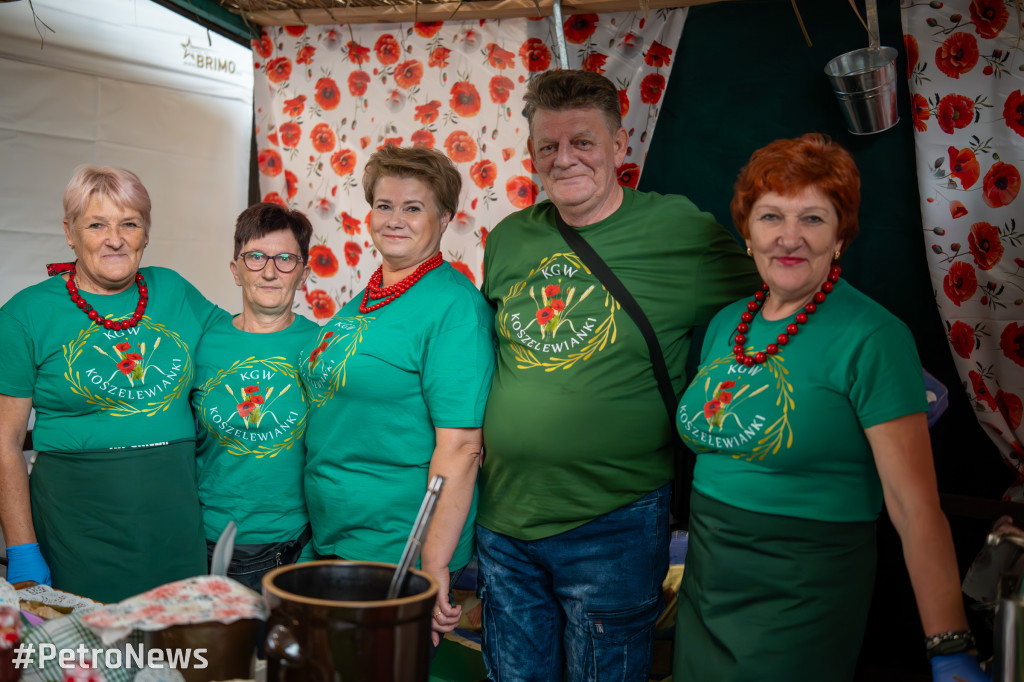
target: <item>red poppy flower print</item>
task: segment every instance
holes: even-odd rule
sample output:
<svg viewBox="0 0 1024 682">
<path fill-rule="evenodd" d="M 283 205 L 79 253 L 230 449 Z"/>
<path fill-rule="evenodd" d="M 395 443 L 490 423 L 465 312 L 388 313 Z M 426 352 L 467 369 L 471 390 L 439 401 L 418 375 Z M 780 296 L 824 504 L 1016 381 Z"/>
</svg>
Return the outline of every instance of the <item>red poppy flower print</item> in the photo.
<svg viewBox="0 0 1024 682">
<path fill-rule="evenodd" d="M 420 61 L 413 59 L 402 63 L 395 68 L 394 73 L 395 83 L 401 88 L 406 89 L 418 85 L 422 79 L 423 71 L 423 67 Z"/>
<path fill-rule="evenodd" d="M 421 129 L 414 131 L 410 137 L 410 141 L 414 147 L 434 148 L 435 144 L 435 138 L 432 132 L 426 129 Z"/>
<path fill-rule="evenodd" d="M 441 29 L 444 22 L 416 22 L 413 27 L 416 34 L 424 38 L 430 38 L 437 34 Z"/>
<path fill-rule="evenodd" d="M 561 293 L 560 285 L 553 284 L 551 285 L 547 285 L 544 289 L 544 293 L 545 297 L 550 298 L 557 295 Z"/>
<path fill-rule="evenodd" d="M 284 173 L 286 182 L 286 192 L 289 199 L 293 199 L 297 192 L 297 188 L 298 180 L 296 175 L 290 170 L 285 169 Z"/>
<path fill-rule="evenodd" d="M 977 63 L 979 59 L 979 52 L 976 38 L 971 34 L 963 32 L 958 32 L 949 36 L 936 51 L 935 58 L 936 66 L 946 75 L 951 78 L 958 79 L 961 75 L 970 71 Z"/>
<path fill-rule="evenodd" d="M 961 261 L 953 263 L 943 280 L 943 290 L 947 297 L 957 306 L 970 299 L 977 292 L 977 278 L 973 266 Z"/>
<path fill-rule="evenodd" d="M 1024 136 L 1024 95 L 1021 90 L 1016 90 L 1008 96 L 1004 104 L 1003 115 L 1006 125 L 1019 135 Z"/>
<path fill-rule="evenodd" d="M 906 77 L 910 79 L 917 64 L 919 57 L 919 48 L 916 38 L 912 35 L 908 34 L 904 34 L 903 39 L 907 58 Z"/>
<path fill-rule="evenodd" d="M 475 285 L 476 283 L 475 276 L 469 266 L 462 262 L 457 260 L 454 260 L 449 262 L 453 268 L 465 276 Z"/>
<path fill-rule="evenodd" d="M 247 400 L 243 402 L 238 404 L 237 407 L 238 414 L 244 419 L 248 417 L 252 413 L 256 406 L 251 400 Z"/>
<path fill-rule="evenodd" d="M 396 63 L 401 55 L 401 47 L 391 34 L 384 34 L 379 37 L 374 46 L 374 50 L 378 60 L 381 64 L 386 66 Z"/>
<path fill-rule="evenodd" d="M 283 113 L 289 116 L 296 117 L 302 114 L 304 110 L 304 102 L 307 99 L 305 95 L 300 95 L 294 98 L 285 100 L 283 104 Z"/>
<path fill-rule="evenodd" d="M 1024 406 L 1020 397 L 1012 393 L 1005 392 L 1001 390 L 997 390 L 995 401 L 997 409 L 1003 416 L 1011 430 L 1015 430 L 1020 426 L 1024 412 Z"/>
<path fill-rule="evenodd" d="M 311 306 L 314 318 L 319 319 L 326 319 L 332 317 L 336 311 L 336 303 L 323 289 L 317 289 L 307 294 L 307 301 Z M 322 351 L 325 346 L 318 349 Z"/>
<path fill-rule="evenodd" d="M 644 58 L 647 65 L 658 68 L 670 65 L 670 60 L 673 50 L 655 40 L 648 50 Z"/>
<path fill-rule="evenodd" d="M 957 129 L 962 129 L 969 125 L 974 119 L 974 100 L 958 94 L 949 94 L 942 98 L 939 103 L 936 114 L 940 128 L 944 132 L 951 134 Z"/>
<path fill-rule="evenodd" d="M 318 244 L 309 248 L 309 264 L 312 270 L 317 276 L 324 277 L 330 277 L 335 275 L 338 271 L 339 264 L 337 259 L 330 248 L 326 245 Z"/>
<path fill-rule="evenodd" d="M 1005 327 L 1000 336 L 1000 347 L 1004 355 L 1018 365 L 1024 367 L 1024 325 L 1012 322 Z"/>
<path fill-rule="evenodd" d="M 973 327 L 967 323 L 957 320 L 952 325 L 950 331 L 950 342 L 955 352 L 961 357 L 965 359 L 969 359 L 976 345 L 976 341 Z"/>
<path fill-rule="evenodd" d="M 987 172 L 983 181 L 983 198 L 988 207 L 997 208 L 1010 204 L 1018 195 L 1021 184 L 1021 177 L 1019 172 L 1014 166 L 1001 162 L 996 162 Z"/>
<path fill-rule="evenodd" d="M 262 202 L 267 203 L 273 203 L 281 206 L 285 208 L 288 208 L 287 204 L 283 198 L 276 192 L 271 192 L 262 197 Z"/>
<path fill-rule="evenodd" d="M 530 178 L 523 176 L 515 176 L 506 182 L 506 196 L 512 205 L 520 209 L 526 208 L 533 205 L 536 201 L 539 190 L 537 186 Z"/>
<path fill-rule="evenodd" d="M 975 398 L 977 402 L 987 404 L 993 411 L 997 409 L 995 401 L 984 381 L 984 379 L 978 371 L 971 370 L 968 375 L 971 382 L 973 390 L 975 394 Z"/>
<path fill-rule="evenodd" d="M 440 101 L 434 100 L 423 105 L 419 105 L 415 107 L 414 119 L 426 125 L 437 120 L 441 103 Z"/>
<path fill-rule="evenodd" d="M 639 181 L 640 169 L 638 165 L 634 163 L 625 163 L 617 171 L 619 184 L 636 189 Z"/>
<path fill-rule="evenodd" d="M 128 350 L 131 349 L 132 345 L 126 342 L 121 342 L 115 345 L 115 349 L 119 352 L 123 353 Z"/>
<path fill-rule="evenodd" d="M 264 33 L 261 36 L 259 40 L 252 40 L 252 48 L 261 58 L 266 59 L 273 53 L 273 43 L 270 37 Z"/>
<path fill-rule="evenodd" d="M 507 102 L 514 87 L 513 81 L 505 76 L 495 76 L 491 78 L 489 85 L 489 91 L 492 102 L 498 104 L 503 104 Z"/>
<path fill-rule="evenodd" d="M 485 49 L 486 57 L 491 67 L 503 70 L 503 69 L 514 68 L 515 53 L 502 48 L 495 43 L 489 43 Z"/>
<path fill-rule="evenodd" d="M 347 60 L 357 65 L 361 65 L 369 61 L 369 55 L 370 49 L 359 44 L 353 41 L 349 41 L 346 45 Z"/>
<path fill-rule="evenodd" d="M 989 270 L 997 264 L 1003 255 L 1004 249 L 999 237 L 998 227 L 986 222 L 977 222 L 972 225 L 968 237 L 969 248 L 976 265 L 983 270 Z"/>
<path fill-rule="evenodd" d="M 927 122 L 930 116 L 930 108 L 927 99 L 921 94 L 915 93 L 912 97 L 911 105 L 913 117 L 913 122 L 915 129 L 919 132 L 923 132 L 927 131 Z"/>
<path fill-rule="evenodd" d="M 314 149 L 321 153 L 326 153 L 330 152 L 334 149 L 336 142 L 336 135 L 329 125 L 325 123 L 319 123 L 313 129 L 310 134 Z"/>
<path fill-rule="evenodd" d="M 483 159 L 474 164 L 470 169 L 470 175 L 472 180 L 479 188 L 483 189 L 493 186 L 497 175 L 497 166 L 490 160 Z"/>
<path fill-rule="evenodd" d="M 347 83 L 350 94 L 355 97 L 361 97 L 366 93 L 368 84 L 372 78 L 366 71 L 354 71 L 348 75 Z"/>
<path fill-rule="evenodd" d="M 342 176 L 349 175 L 354 173 L 357 161 L 354 150 L 347 149 L 340 149 L 331 156 L 330 163 L 332 169 L 337 175 Z"/>
<path fill-rule="evenodd" d="M 572 15 L 563 23 L 565 41 L 575 44 L 583 44 L 587 42 L 595 32 L 597 24 L 599 18 L 597 14 L 583 14 L 579 15 Z"/>
<path fill-rule="evenodd" d="M 522 165 L 526 171 L 532 174 L 536 174 L 537 172 L 535 167 L 531 159 L 527 157 L 522 160 Z"/>
<path fill-rule="evenodd" d="M 131 375 L 136 366 L 137 363 L 131 359 L 125 358 L 118 362 L 116 365 L 119 371 L 126 376 Z"/>
<path fill-rule="evenodd" d="M 605 73 L 604 66 L 607 60 L 607 56 L 596 52 L 590 52 L 583 61 L 581 68 L 585 71 L 601 74 Z"/>
<path fill-rule="evenodd" d="M 270 82 L 275 83 L 279 83 L 288 79 L 291 75 L 292 65 L 290 60 L 286 57 L 280 57 L 269 61 L 266 65 L 267 77 Z"/>
<path fill-rule="evenodd" d="M 455 163 L 472 161 L 476 157 L 477 151 L 477 144 L 469 134 L 462 130 L 458 130 L 451 133 L 445 141 L 444 146 L 447 154 Z"/>
<path fill-rule="evenodd" d="M 259 386 L 248 386 L 243 389 L 243 393 L 245 394 L 258 393 L 260 390 Z"/>
<path fill-rule="evenodd" d="M 540 325 L 545 325 L 555 316 L 555 311 L 550 306 L 546 306 L 537 311 L 536 318 Z"/>
<path fill-rule="evenodd" d="M 964 204 L 957 200 L 953 200 L 949 206 L 952 218 L 957 219 L 962 217 L 968 214 L 968 210 Z"/>
<path fill-rule="evenodd" d="M 259 152 L 258 157 L 258 166 L 261 173 L 270 177 L 276 177 L 283 171 L 283 164 L 281 156 L 276 150 L 270 149 L 264 149 Z"/>
<path fill-rule="evenodd" d="M 326 110 L 332 110 L 336 108 L 340 101 L 340 92 L 334 79 L 327 77 L 323 77 L 318 80 L 316 84 L 314 97 L 320 106 Z"/>
<path fill-rule="evenodd" d="M 346 234 L 353 235 L 361 233 L 361 221 L 344 211 L 341 214 L 341 225 L 343 230 Z"/>
<path fill-rule="evenodd" d="M 142 360 L 142 355 L 138 353 L 132 352 L 134 353 L 128 353 L 124 355 L 124 359 L 130 360 L 136 363 L 140 363 Z"/>
<path fill-rule="evenodd" d="M 551 301 L 551 307 L 557 312 L 564 311 L 565 307 L 565 302 L 560 299 L 555 299 Z"/>
<path fill-rule="evenodd" d="M 476 86 L 467 81 L 461 81 L 454 84 L 451 90 L 451 96 L 449 104 L 454 111 L 461 116 L 471 117 L 479 113 L 481 106 L 480 98 Z"/>
<path fill-rule="evenodd" d="M 450 49 L 440 46 L 432 50 L 428 62 L 428 66 L 431 67 L 443 68 L 448 66 L 448 59 L 450 55 Z"/>
<path fill-rule="evenodd" d="M 704 407 L 704 418 L 710 421 L 719 411 L 722 407 L 720 400 L 714 399 L 707 402 Z"/>
<path fill-rule="evenodd" d="M 630 103 L 627 91 L 624 89 L 618 91 L 619 101 L 621 113 L 622 118 L 626 116 L 628 112 L 630 107 Z"/>
<path fill-rule="evenodd" d="M 976 32 L 979 36 L 985 39 L 991 39 L 997 37 L 1007 24 L 1009 16 L 1003 0 L 972 0 L 969 7 L 970 16 Z"/>
<path fill-rule="evenodd" d="M 537 72 L 546 70 L 550 66 L 551 60 L 551 55 L 550 51 L 543 41 L 537 38 L 528 38 L 522 45 L 519 50 L 519 55 L 525 68 L 531 72 Z"/>
<path fill-rule="evenodd" d="M 344 245 L 344 256 L 346 264 L 351 267 L 355 267 L 359 262 L 360 257 L 362 253 L 362 247 L 357 243 L 353 241 L 347 241 Z"/>
<path fill-rule="evenodd" d="M 313 64 L 316 47 L 309 45 L 305 45 L 299 49 L 296 58 L 296 63 L 309 64 Z"/>
<path fill-rule="evenodd" d="M 641 95 L 641 101 L 647 104 L 657 104 L 660 100 L 666 85 L 666 80 L 661 74 L 653 73 L 645 76 L 641 83 L 640 89 Z"/>
<path fill-rule="evenodd" d="M 279 126 L 278 131 L 282 145 L 287 148 L 295 148 L 298 144 L 301 138 L 302 130 L 299 124 L 291 121 L 287 121 Z"/>
<path fill-rule="evenodd" d="M 951 174 L 955 178 L 959 180 L 963 189 L 968 189 L 973 186 L 980 176 L 980 165 L 977 160 L 974 151 L 969 148 L 957 149 L 951 145 L 948 149 L 950 161 Z"/>
</svg>

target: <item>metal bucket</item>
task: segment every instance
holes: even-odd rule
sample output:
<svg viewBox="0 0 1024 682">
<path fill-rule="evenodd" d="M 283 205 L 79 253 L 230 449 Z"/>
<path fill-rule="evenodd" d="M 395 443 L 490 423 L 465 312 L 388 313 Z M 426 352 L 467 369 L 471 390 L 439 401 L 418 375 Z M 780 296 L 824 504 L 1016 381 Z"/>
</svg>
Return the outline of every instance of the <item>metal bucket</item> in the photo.
<svg viewBox="0 0 1024 682">
<path fill-rule="evenodd" d="M 263 580 L 264 598 L 270 610 L 267 626 L 267 682 L 429 682 L 431 616 L 438 589 L 436 581 L 423 571 L 411 570 L 399 597 L 389 601 L 385 597 L 396 566 L 389 564 L 368 562 L 317 561 L 280 567 L 268 573 Z"/>
<path fill-rule="evenodd" d="M 994 653 L 992 665 L 992 682 L 1020 682 L 1024 677 L 1024 610 L 1024 601 L 1017 597 L 1017 585 L 1019 578 L 1015 576 L 1003 576 L 1000 581 L 999 594 L 996 609 L 994 641 Z"/>
<path fill-rule="evenodd" d="M 824 69 L 839 102 L 850 133 L 859 135 L 877 133 L 893 127 L 899 120 L 897 105 L 896 72 L 895 62 L 898 52 L 894 47 L 868 47 L 849 52 L 830 60 Z"/>
</svg>

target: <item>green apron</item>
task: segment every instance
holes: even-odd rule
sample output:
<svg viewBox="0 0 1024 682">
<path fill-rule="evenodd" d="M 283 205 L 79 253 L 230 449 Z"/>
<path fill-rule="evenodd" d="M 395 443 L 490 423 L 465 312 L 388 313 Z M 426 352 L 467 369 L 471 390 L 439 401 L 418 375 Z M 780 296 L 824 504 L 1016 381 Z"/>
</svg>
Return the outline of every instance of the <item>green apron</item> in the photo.
<svg viewBox="0 0 1024 682">
<path fill-rule="evenodd" d="M 873 587 L 876 556 L 875 522 L 835 523 L 748 512 L 692 492 L 688 550 L 677 616 L 673 682 L 784 682 L 812 679 L 816 682 L 852 681 L 864 630 Z"/>
<path fill-rule="evenodd" d="M 44 558 L 52 571 L 53 587 L 104 602 L 116 602 L 165 583 L 206 573 L 206 549 L 196 483 L 194 440 L 187 440 L 156 447 L 75 452 L 40 452 L 29 480 L 34 525 Z"/>
</svg>

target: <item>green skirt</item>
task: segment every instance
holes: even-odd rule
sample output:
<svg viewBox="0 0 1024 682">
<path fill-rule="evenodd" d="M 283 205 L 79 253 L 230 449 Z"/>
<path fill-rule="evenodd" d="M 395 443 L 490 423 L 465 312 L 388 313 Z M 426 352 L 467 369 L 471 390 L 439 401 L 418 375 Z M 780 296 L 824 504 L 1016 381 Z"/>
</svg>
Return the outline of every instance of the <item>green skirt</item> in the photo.
<svg viewBox="0 0 1024 682">
<path fill-rule="evenodd" d="M 194 440 L 154 447 L 118 450 L 85 451 L 76 453 L 40 452 L 29 481 L 34 526 L 43 555 L 52 572 L 53 587 L 104 602 L 115 602 L 168 582 L 207 573 L 206 547 L 196 483 Z"/>
<path fill-rule="evenodd" d="M 810 679 L 820 682 L 852 681 L 866 621 L 874 582 L 876 555 L 875 522 L 835 523 L 748 512 L 714 500 L 694 491 L 691 498 L 690 535 L 677 616 L 673 682 L 787 682 Z"/>
</svg>

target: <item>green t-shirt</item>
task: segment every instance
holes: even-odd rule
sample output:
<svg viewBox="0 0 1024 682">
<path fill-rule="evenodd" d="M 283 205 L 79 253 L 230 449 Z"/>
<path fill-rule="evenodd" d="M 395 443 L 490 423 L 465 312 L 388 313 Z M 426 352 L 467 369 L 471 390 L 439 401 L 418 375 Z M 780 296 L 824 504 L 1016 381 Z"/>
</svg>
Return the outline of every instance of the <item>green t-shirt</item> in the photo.
<svg viewBox="0 0 1024 682">
<path fill-rule="evenodd" d="M 235 542 L 242 544 L 283 542 L 295 539 L 308 523 L 302 482 L 305 459 L 304 437 L 308 404 L 297 371 L 299 352 L 314 339 L 319 326 L 298 314 L 289 328 L 273 333 L 252 333 L 240 331 L 228 317 L 204 335 L 197 352 L 195 389 L 192 393 L 192 403 L 201 427 L 197 441 L 199 497 L 202 504 L 206 539 L 215 541 L 231 519 L 239 526 Z"/>
<path fill-rule="evenodd" d="M 192 386 L 194 350 L 203 331 L 227 314 L 205 299 L 193 286 L 172 270 L 156 267 L 141 268 L 150 295 L 145 315 L 135 327 L 117 332 L 96 326 L 71 300 L 61 277 L 54 277 L 20 291 L 0 309 L 0 338 L 4 338 L 4 349 L 0 356 L 0 393 L 16 397 L 31 397 L 37 414 L 32 438 L 36 450 L 63 452 L 158 445 L 195 437 L 195 426 L 188 398 Z M 83 293 L 83 297 L 101 314 L 128 320 L 138 303 L 138 288 L 133 284 L 127 291 L 111 295 Z"/>
<path fill-rule="evenodd" d="M 744 510 L 826 521 L 873 521 L 883 503 L 881 486 L 864 429 L 910 414 L 927 411 L 923 375 L 912 337 L 904 323 L 841 279 L 827 299 L 781 350 L 765 364 L 747 368 L 736 364 L 732 351 L 736 329 L 750 296 L 726 308 L 714 318 L 704 343 L 700 370 L 682 397 L 678 412 L 678 428 L 686 443 L 698 454 L 693 486 L 704 495 Z M 763 350 L 794 320 L 764 321 L 758 313 L 746 334 L 748 353 Z"/>
<path fill-rule="evenodd" d="M 646 343 L 634 323 L 565 243 L 555 227 L 555 206 L 546 201 L 505 218 L 488 237 L 485 251 L 483 293 L 497 308 L 498 363 L 487 407 L 484 430 L 486 452 L 481 475 L 481 499 L 478 522 L 494 531 L 527 540 L 553 536 L 621 507 L 665 484 L 673 474 L 671 424 L 657 386 Z M 685 385 L 684 367 L 693 328 L 707 324 L 719 307 L 758 286 L 752 262 L 710 214 L 702 213 L 685 197 L 642 193 L 626 188 L 622 205 L 613 215 L 579 230 L 635 298 L 656 331 L 677 396 Z"/>
<path fill-rule="evenodd" d="M 359 313 L 362 291 L 321 328 L 315 345 L 304 349 L 299 372 L 310 399 L 305 487 L 316 552 L 351 559 L 398 563 L 427 488 L 429 463 L 435 447 L 435 428 L 480 428 L 494 365 L 493 312 L 469 280 L 446 263 L 425 275 L 397 300 L 366 314 Z M 449 565 L 454 569 L 466 565 L 472 556 L 476 495 L 458 545 Z"/>
</svg>

